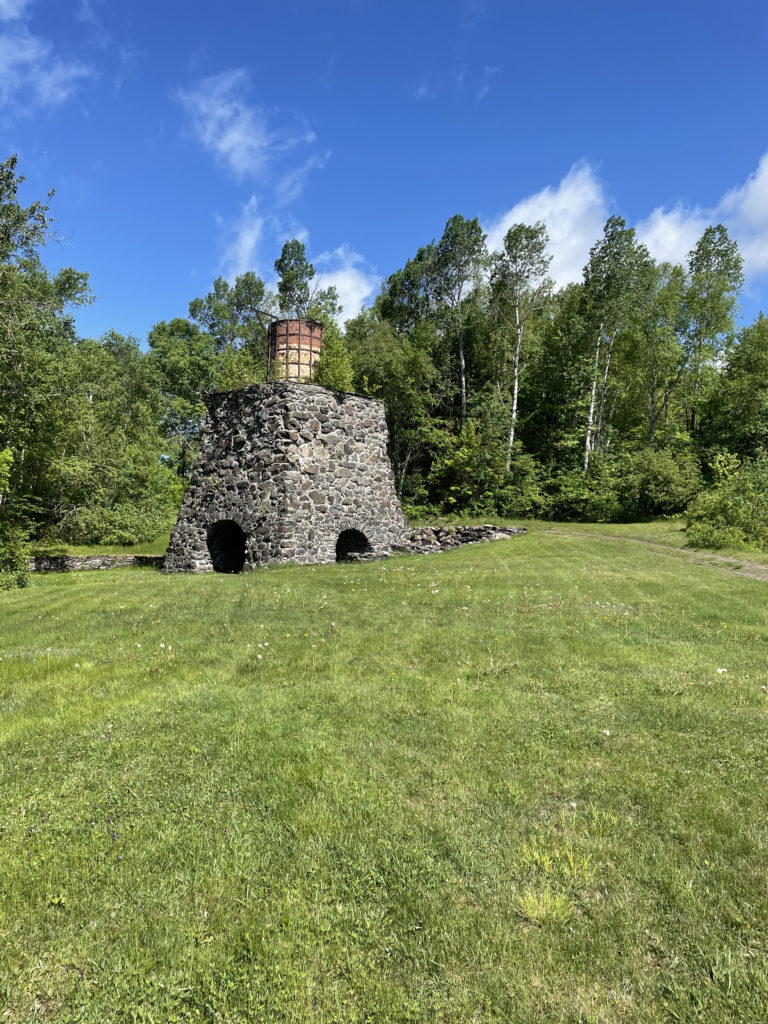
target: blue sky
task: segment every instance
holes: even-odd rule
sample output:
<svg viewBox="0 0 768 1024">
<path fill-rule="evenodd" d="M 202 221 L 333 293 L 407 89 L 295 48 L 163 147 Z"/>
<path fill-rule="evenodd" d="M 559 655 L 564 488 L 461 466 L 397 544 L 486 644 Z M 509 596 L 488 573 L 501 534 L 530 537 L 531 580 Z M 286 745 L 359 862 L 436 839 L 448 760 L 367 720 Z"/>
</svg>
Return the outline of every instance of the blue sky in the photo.
<svg viewBox="0 0 768 1024">
<path fill-rule="evenodd" d="M 70 264 L 89 273 L 97 302 L 76 316 L 81 334 L 96 336 L 111 328 L 143 338 L 154 322 L 186 314 L 189 300 L 208 291 L 215 277 L 252 269 L 269 281 L 284 239 L 302 237 L 324 283 L 337 284 L 348 316 L 377 293 L 380 281 L 435 236 L 454 212 L 480 219 L 495 246 L 513 221 L 545 219 L 552 239 L 553 271 L 559 284 L 576 279 L 608 215 L 624 215 L 658 258 L 682 259 L 708 223 L 723 221 L 742 246 L 748 275 L 743 314 L 748 321 L 768 305 L 768 4 L 763 0 L 551 2 L 506 0 L 354 0 L 204 3 L 174 0 L 0 0 L 0 156 L 18 152 L 28 201 L 56 188 L 52 209 L 61 244 L 48 247 L 49 266 Z"/>
</svg>

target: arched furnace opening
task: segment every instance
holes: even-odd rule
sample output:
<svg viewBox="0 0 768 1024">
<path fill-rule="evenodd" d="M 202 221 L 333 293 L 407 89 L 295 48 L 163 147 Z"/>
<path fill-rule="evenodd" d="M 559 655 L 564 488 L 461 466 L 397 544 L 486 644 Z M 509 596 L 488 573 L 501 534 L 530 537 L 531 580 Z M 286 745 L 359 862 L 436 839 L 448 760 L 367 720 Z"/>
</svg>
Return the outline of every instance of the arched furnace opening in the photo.
<svg viewBox="0 0 768 1024">
<path fill-rule="evenodd" d="M 221 520 L 210 526 L 207 531 L 207 543 L 214 571 L 225 573 L 238 573 L 243 570 L 245 559 L 245 551 L 246 535 L 238 524 L 231 520 Z"/>
<path fill-rule="evenodd" d="M 357 561 L 358 557 L 367 553 L 371 552 L 372 548 L 367 538 L 361 531 L 354 529 L 348 529 L 341 532 L 337 541 L 336 548 L 336 562 Z"/>
</svg>

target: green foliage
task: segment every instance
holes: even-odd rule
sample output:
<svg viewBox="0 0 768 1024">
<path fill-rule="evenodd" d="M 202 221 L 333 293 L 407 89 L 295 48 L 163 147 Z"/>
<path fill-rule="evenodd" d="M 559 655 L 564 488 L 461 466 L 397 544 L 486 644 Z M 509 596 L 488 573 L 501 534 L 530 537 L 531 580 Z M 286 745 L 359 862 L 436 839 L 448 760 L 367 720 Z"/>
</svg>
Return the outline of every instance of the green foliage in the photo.
<svg viewBox="0 0 768 1024">
<path fill-rule="evenodd" d="M 214 338 L 186 319 L 177 318 L 169 322 L 160 322 L 151 329 L 148 336 L 150 374 L 158 391 L 161 409 L 161 430 L 166 440 L 167 453 L 181 477 L 188 478 L 197 454 L 206 412 L 204 397 L 207 391 L 214 390 L 222 376 L 221 357 L 217 357 L 217 346 Z M 228 346 L 226 353 L 232 352 Z"/>
<path fill-rule="evenodd" d="M 84 505 L 75 509 L 60 526 L 59 533 L 63 540 L 75 545 L 133 545 L 150 541 L 169 529 L 173 524 L 180 502 L 180 496 L 170 482 L 166 480 L 167 496 L 150 495 L 133 497 L 130 502 L 117 503 L 110 505 Z"/>
<path fill-rule="evenodd" d="M 546 515 L 549 505 L 549 498 L 545 489 L 545 470 L 533 456 L 523 450 L 521 444 L 516 444 L 509 458 L 505 481 L 498 491 L 496 499 L 496 511 L 502 515 L 513 518 L 538 517 Z"/>
<path fill-rule="evenodd" d="M 690 505 L 687 512 L 687 538 L 690 545 L 701 547 L 768 550 L 768 456 L 761 454 L 756 458 L 745 462 L 737 472 L 732 472 L 732 465 L 713 487 L 702 492 Z"/>
<path fill-rule="evenodd" d="M 5 518 L 0 518 L 0 590 L 7 590 L 26 587 L 29 581 L 29 560 L 30 556 L 29 541 L 29 527 Z"/>
<path fill-rule="evenodd" d="M 13 462 L 13 453 L 11 449 L 7 448 L 0 451 L 0 496 L 6 494 L 9 488 L 11 467 Z"/>
<path fill-rule="evenodd" d="M 280 255 L 275 261 L 274 268 L 279 276 L 278 287 L 279 307 L 282 314 L 301 318 L 306 317 L 310 301 L 310 284 L 316 273 L 314 266 L 307 260 L 305 244 L 294 238 L 285 242 Z"/>
<path fill-rule="evenodd" d="M 620 463 L 616 459 L 601 454 L 590 461 L 589 471 L 585 472 L 579 467 L 557 473 L 546 482 L 549 494 L 548 513 L 552 519 L 573 520 L 584 520 L 590 522 L 615 522 L 624 518 L 624 509 L 621 498 L 622 474 Z"/>
<path fill-rule="evenodd" d="M 249 386 L 264 382 L 266 378 L 265 364 L 259 353 L 251 347 L 238 349 L 229 347 L 222 351 L 217 361 L 216 366 L 215 389 L 226 390 Z"/>
<path fill-rule="evenodd" d="M 352 391 L 354 374 L 351 359 L 343 338 L 336 324 L 332 322 L 325 327 L 323 346 L 320 358 L 315 367 L 313 380 L 316 384 L 339 391 L 348 392 Z"/>
<path fill-rule="evenodd" d="M 18 191 L 25 178 L 16 174 L 18 155 L 13 155 L 0 164 L 0 263 L 19 262 L 36 258 L 37 249 L 44 245 L 50 230 L 49 207 L 38 200 L 26 208 L 22 207 L 18 200 Z M 50 190 L 47 198 L 51 198 L 54 193 Z"/>
<path fill-rule="evenodd" d="M 440 498 L 443 512 L 450 513 L 461 511 L 470 515 L 491 515 L 496 509 L 496 497 L 506 473 L 505 452 L 503 444 L 489 445 L 474 421 L 470 420 L 458 436 L 446 431 L 433 430 L 431 439 L 436 454 L 426 481 L 430 493 Z"/>
<path fill-rule="evenodd" d="M 628 456 L 622 475 L 623 479 L 621 490 L 624 517 L 629 520 L 641 517 L 681 513 L 701 489 L 702 480 L 697 458 L 690 450 L 680 450 L 645 448 Z"/>
<path fill-rule="evenodd" d="M 212 291 L 203 298 L 196 298 L 189 304 L 189 317 L 202 327 L 205 334 L 212 339 L 231 377 L 224 374 L 225 386 L 238 386 L 229 384 L 230 378 L 251 384 L 265 380 L 268 374 L 268 353 L 267 328 L 277 308 L 275 296 L 268 290 L 264 282 L 251 271 L 237 276 L 232 286 L 222 277 L 216 278 Z M 199 349 L 200 341 L 195 341 L 195 347 Z M 238 372 L 232 372 L 235 366 Z"/>
<path fill-rule="evenodd" d="M 725 368 L 712 388 L 702 414 L 701 430 L 703 442 L 716 447 L 722 446 L 739 455 L 748 456 L 768 445 L 768 319 L 761 314 L 753 324 L 744 328 L 729 351 Z"/>
<path fill-rule="evenodd" d="M 432 519 L 439 517 L 442 513 L 440 508 L 435 505 L 424 503 L 420 504 L 408 501 L 402 501 L 401 505 L 404 514 L 407 519 L 413 522 Z"/>
</svg>

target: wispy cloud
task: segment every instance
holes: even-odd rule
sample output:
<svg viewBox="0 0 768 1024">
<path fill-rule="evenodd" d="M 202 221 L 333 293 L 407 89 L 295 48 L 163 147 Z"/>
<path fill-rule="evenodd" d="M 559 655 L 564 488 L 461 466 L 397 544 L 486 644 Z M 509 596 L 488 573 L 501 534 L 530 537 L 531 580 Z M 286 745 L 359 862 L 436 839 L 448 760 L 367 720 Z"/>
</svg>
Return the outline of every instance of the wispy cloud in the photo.
<svg viewBox="0 0 768 1024">
<path fill-rule="evenodd" d="M 32 0 L 0 0 L 0 21 L 9 21 L 19 19 L 25 14 L 26 10 L 31 4 Z"/>
<path fill-rule="evenodd" d="M 264 233 L 265 219 L 260 210 L 258 197 L 254 194 L 243 206 L 237 219 L 225 228 L 226 243 L 223 260 L 224 274 L 231 280 L 248 270 L 258 270 L 259 252 Z"/>
<path fill-rule="evenodd" d="M 286 171 L 277 183 L 276 188 L 276 199 L 279 205 L 286 205 L 297 199 L 301 192 L 311 171 L 322 168 L 331 156 L 330 149 L 312 155 L 298 167 Z"/>
<path fill-rule="evenodd" d="M 413 90 L 413 96 L 418 100 L 425 100 L 434 99 L 437 94 L 434 88 L 430 86 L 429 81 L 425 79 Z"/>
<path fill-rule="evenodd" d="M 217 162 L 239 178 L 263 178 L 268 170 L 283 157 L 315 142 L 315 134 L 300 115 L 291 115 L 289 123 L 275 124 L 276 116 L 252 101 L 250 76 L 244 68 L 228 70 L 202 80 L 190 88 L 179 90 L 178 97 L 190 119 L 193 133 L 200 144 L 213 155 Z"/>
<path fill-rule="evenodd" d="M 495 66 L 485 66 L 480 74 L 468 65 L 459 54 L 459 62 L 452 72 L 448 73 L 443 72 L 422 78 L 412 92 L 413 97 L 420 101 L 433 100 L 441 94 L 452 91 L 462 97 L 473 98 L 479 103 L 491 92 L 492 78 L 501 70 Z"/>
<path fill-rule="evenodd" d="M 216 163 L 237 179 L 257 187 L 233 219 L 218 218 L 223 241 L 222 270 L 230 280 L 248 270 L 253 270 L 269 283 L 273 277 L 273 261 L 287 237 L 306 238 L 306 232 L 291 216 L 290 209 L 302 192 L 311 173 L 324 167 L 331 155 L 330 150 L 318 148 L 315 134 L 301 114 L 267 108 L 254 101 L 250 76 L 244 68 L 234 68 L 199 80 L 192 86 L 178 91 L 177 96 L 189 119 L 193 137 L 212 156 Z"/>
<path fill-rule="evenodd" d="M 31 33 L 26 26 L 20 25 L 0 34 L 0 106 L 8 117 L 12 118 L 32 113 L 41 108 L 55 106 L 65 101 L 93 71 L 78 60 L 60 58 L 55 54 L 53 44 L 49 41 Z"/>
<path fill-rule="evenodd" d="M 487 66 L 484 69 L 482 83 L 476 94 L 476 100 L 481 101 L 489 93 L 491 86 L 491 81 L 494 75 L 499 71 L 499 67 Z"/>
<path fill-rule="evenodd" d="M 90 43 L 98 49 L 107 50 L 111 48 L 114 41 L 113 35 L 107 28 L 103 19 L 96 9 L 102 4 L 104 0 L 80 0 L 75 13 L 75 19 L 89 28 L 90 32 Z"/>
</svg>

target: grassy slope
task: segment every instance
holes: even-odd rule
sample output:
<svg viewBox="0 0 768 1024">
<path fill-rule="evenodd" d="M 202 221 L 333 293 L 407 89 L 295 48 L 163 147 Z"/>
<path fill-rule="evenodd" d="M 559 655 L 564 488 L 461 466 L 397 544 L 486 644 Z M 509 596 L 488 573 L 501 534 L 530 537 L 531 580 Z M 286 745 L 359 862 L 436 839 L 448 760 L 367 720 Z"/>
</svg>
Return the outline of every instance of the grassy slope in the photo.
<svg viewBox="0 0 768 1024">
<path fill-rule="evenodd" d="M 135 569 L 37 578 L 28 591 L 0 595 L 0 993 L 9 1021 L 121 1021 L 764 1021 L 768 997 L 767 817 L 765 803 L 768 620 L 764 585 L 672 559 L 648 549 L 535 532 L 506 542 L 362 566 L 288 567 L 239 576 L 169 577 Z"/>
</svg>

